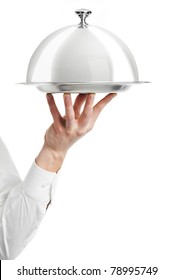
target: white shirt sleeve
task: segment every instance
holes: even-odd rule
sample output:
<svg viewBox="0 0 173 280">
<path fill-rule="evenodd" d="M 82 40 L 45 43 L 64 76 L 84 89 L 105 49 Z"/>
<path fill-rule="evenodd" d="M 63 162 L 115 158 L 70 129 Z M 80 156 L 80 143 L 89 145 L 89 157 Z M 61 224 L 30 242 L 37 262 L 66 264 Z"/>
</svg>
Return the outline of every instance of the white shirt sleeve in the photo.
<svg viewBox="0 0 173 280">
<path fill-rule="evenodd" d="M 22 182 L 13 162 L 6 148 L 1 139 L 0 140 L 0 260 L 11 260 L 16 258 L 33 237 L 37 231 L 39 225 L 45 215 L 47 206 L 53 197 L 58 177 L 58 174 L 46 171 L 37 166 L 35 162 L 32 165 L 26 177 Z"/>
</svg>

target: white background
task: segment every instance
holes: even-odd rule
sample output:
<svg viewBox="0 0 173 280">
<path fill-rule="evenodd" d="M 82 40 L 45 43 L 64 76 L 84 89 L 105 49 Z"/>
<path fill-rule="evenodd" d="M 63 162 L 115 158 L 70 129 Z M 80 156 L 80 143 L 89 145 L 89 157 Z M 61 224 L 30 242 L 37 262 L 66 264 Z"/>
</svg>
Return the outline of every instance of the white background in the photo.
<svg viewBox="0 0 173 280">
<path fill-rule="evenodd" d="M 159 266 L 158 276 L 138 277 L 134 279 L 164 279 L 171 280 L 173 276 L 172 267 L 173 237 L 173 197 L 172 193 L 173 183 L 173 112 L 172 71 L 173 59 L 172 51 L 173 47 L 172 29 L 173 23 L 171 1 L 103 0 L 62 0 L 29 0 L 7 0 L 0 3 L 0 72 L 1 84 L 0 107 L 0 130 L 1 136 L 8 147 L 22 177 L 24 177 L 42 145 L 44 132 L 51 123 L 51 117 L 49 113 L 44 94 L 34 88 L 16 85 L 15 83 L 25 81 L 28 62 L 33 52 L 42 39 L 52 32 L 64 26 L 78 23 L 74 10 L 78 8 L 86 8 L 91 9 L 93 13 L 88 20 L 91 24 L 101 26 L 110 30 L 120 37 L 128 46 L 134 55 L 138 66 L 140 79 L 152 81 L 151 84 L 133 87 L 129 91 L 119 94 L 104 111 L 98 120 L 93 131 L 71 148 L 62 168 L 59 183 L 54 201 L 40 227 L 38 234 L 15 261 L 3 261 L 3 279 L 20 279 L 16 275 L 16 269 L 24 265 L 29 268 L 37 266 L 52 267 L 96 267 L 107 269 L 111 266 Z M 117 277 L 106 274 L 102 279 L 133 279 L 133 277 Z M 55 96 L 57 103 L 63 111 L 62 94 Z M 99 277 L 89 277 L 85 279 L 94 279 Z M 58 279 L 69 279 L 65 276 Z M 46 277 L 51 280 L 56 277 Z M 98 94 L 97 99 L 103 96 Z"/>
</svg>

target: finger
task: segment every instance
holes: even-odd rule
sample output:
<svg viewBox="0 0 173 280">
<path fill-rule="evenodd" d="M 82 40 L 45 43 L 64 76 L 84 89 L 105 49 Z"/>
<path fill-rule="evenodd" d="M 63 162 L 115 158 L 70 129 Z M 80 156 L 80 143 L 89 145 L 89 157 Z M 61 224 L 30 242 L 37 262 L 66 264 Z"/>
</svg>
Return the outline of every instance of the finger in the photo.
<svg viewBox="0 0 173 280">
<path fill-rule="evenodd" d="M 95 122 L 101 112 L 108 103 L 116 96 L 117 96 L 117 93 L 111 93 L 109 94 L 102 99 L 94 106 L 93 113 L 93 118 Z"/>
<path fill-rule="evenodd" d="M 71 128 L 75 120 L 75 116 L 73 107 L 72 103 L 71 94 L 67 93 L 65 93 L 64 96 L 65 113 L 66 117 L 65 115 L 66 121 L 66 126 L 67 128 Z"/>
<path fill-rule="evenodd" d="M 80 116 L 81 108 L 83 104 L 87 97 L 87 94 L 79 94 L 76 98 L 75 102 L 73 108 L 74 106 L 75 119 L 78 119 Z"/>
<path fill-rule="evenodd" d="M 82 125 L 86 125 L 90 120 L 91 116 L 92 118 L 93 111 L 93 107 L 95 96 L 95 94 L 93 93 L 89 93 L 91 94 L 87 94 L 87 97 L 83 111 L 80 118 L 80 123 L 81 121 Z"/>
<path fill-rule="evenodd" d="M 53 118 L 55 125 L 57 125 L 61 123 L 62 123 L 63 119 L 56 105 L 53 95 L 51 93 L 47 93 L 46 98 L 47 96 L 47 100 L 51 114 Z"/>
</svg>

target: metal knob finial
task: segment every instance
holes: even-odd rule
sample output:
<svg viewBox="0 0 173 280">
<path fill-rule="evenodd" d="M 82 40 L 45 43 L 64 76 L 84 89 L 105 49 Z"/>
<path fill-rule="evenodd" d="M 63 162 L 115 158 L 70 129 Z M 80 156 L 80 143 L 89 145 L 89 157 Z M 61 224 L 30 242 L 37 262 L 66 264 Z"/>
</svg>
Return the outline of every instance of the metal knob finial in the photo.
<svg viewBox="0 0 173 280">
<path fill-rule="evenodd" d="M 86 19 L 92 12 L 90 10 L 86 9 L 79 9 L 74 12 L 80 17 L 81 21 L 79 25 L 80 28 L 84 28 L 88 26 L 87 22 L 86 24 Z"/>
</svg>

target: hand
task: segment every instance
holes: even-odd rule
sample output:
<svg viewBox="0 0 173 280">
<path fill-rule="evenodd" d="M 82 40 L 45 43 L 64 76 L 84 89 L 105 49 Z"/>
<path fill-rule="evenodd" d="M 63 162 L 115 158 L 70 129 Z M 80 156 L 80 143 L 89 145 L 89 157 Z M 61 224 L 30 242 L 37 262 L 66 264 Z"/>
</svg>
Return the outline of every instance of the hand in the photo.
<svg viewBox="0 0 173 280">
<path fill-rule="evenodd" d="M 51 114 L 53 118 L 53 122 L 46 132 L 45 137 L 45 141 L 42 149 L 40 153 L 36 159 L 36 163 L 41 167 L 49 171 L 56 172 L 60 169 L 66 154 L 69 148 L 78 140 L 88 132 L 92 129 L 99 115 L 103 109 L 117 94 L 115 93 L 111 93 L 106 96 L 102 99 L 94 106 L 94 102 L 95 94 L 91 93 L 87 94 L 79 94 L 76 98 L 73 106 L 70 93 L 67 93 L 64 96 L 65 115 L 66 116 L 62 117 L 55 103 L 54 98 L 52 94 L 47 94 L 47 99 Z M 81 113 L 81 108 L 84 103 L 84 108 Z"/>
</svg>

